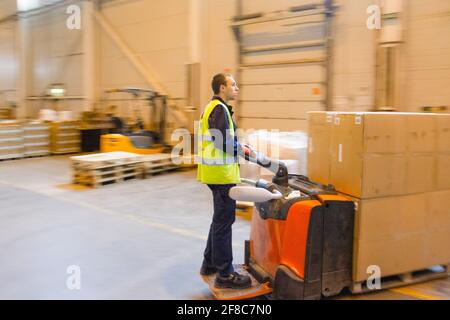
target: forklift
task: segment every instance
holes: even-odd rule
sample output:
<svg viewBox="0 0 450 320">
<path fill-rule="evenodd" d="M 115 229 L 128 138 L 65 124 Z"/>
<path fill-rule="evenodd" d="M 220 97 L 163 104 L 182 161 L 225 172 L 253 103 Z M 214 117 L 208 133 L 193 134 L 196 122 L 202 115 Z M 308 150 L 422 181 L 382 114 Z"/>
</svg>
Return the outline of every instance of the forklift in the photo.
<svg viewBox="0 0 450 320">
<path fill-rule="evenodd" d="M 236 271 L 249 275 L 252 281 L 251 287 L 244 289 L 219 289 L 214 287 L 215 275 L 203 276 L 215 298 L 221 300 L 230 300 L 247 299 L 265 295 L 273 299 L 294 300 L 317 299 L 338 295 L 343 289 L 352 286 L 352 261 L 355 208 L 353 201 L 339 195 L 331 185 L 325 186 L 311 181 L 305 176 L 289 174 L 286 165 L 280 161 L 276 161 L 259 154 L 254 159 L 246 155 L 246 159 L 270 170 L 274 175 L 271 182 L 263 180 L 255 181 L 242 179 L 242 182 L 252 186 L 237 186 L 231 189 L 229 195 L 233 200 L 255 202 L 255 208 L 252 216 L 250 238 L 245 243 L 245 264 L 235 266 Z"/>
<path fill-rule="evenodd" d="M 150 107 L 150 130 L 143 130 L 143 128 L 137 131 L 130 131 L 125 128 L 120 118 L 114 117 L 112 122 L 121 123 L 118 127 L 118 132 L 102 135 L 100 143 L 101 152 L 114 152 L 118 151 L 142 154 L 149 154 L 162 153 L 168 150 L 169 146 L 164 142 L 164 131 L 166 124 L 167 96 L 161 95 L 154 91 L 146 89 L 128 87 L 119 89 L 109 89 L 105 93 L 115 93 L 119 92 L 131 94 L 136 102 L 142 95 L 146 95 L 145 99 Z"/>
</svg>

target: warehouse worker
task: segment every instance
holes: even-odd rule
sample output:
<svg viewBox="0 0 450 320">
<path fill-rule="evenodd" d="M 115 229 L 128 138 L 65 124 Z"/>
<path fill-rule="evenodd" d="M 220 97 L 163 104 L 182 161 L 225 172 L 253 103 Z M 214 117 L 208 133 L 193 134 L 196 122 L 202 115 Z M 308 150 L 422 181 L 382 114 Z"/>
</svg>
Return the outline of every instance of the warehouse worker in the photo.
<svg viewBox="0 0 450 320">
<path fill-rule="evenodd" d="M 232 118 L 233 114 L 232 107 L 227 103 L 237 97 L 239 89 L 232 75 L 228 74 L 218 74 L 213 77 L 212 84 L 214 95 L 211 101 L 206 107 L 200 119 L 198 134 L 199 138 L 198 149 L 199 160 L 198 165 L 197 179 L 208 186 L 212 192 L 214 205 L 214 214 L 210 228 L 202 266 L 200 271 L 201 275 L 211 275 L 217 273 L 214 287 L 239 289 L 251 286 L 251 281 L 249 277 L 235 272 L 232 263 L 232 225 L 235 220 L 236 201 L 229 197 L 229 192 L 231 188 L 240 182 L 240 176 L 238 162 L 238 155 L 251 152 L 248 146 L 240 146 L 235 134 L 236 128 Z"/>
</svg>

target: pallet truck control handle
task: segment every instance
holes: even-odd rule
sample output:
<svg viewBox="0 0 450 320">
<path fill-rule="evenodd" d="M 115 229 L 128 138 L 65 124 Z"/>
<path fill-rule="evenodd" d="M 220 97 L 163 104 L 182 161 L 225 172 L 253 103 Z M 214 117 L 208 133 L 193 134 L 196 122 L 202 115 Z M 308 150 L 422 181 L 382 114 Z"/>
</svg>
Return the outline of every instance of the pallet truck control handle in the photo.
<svg viewBox="0 0 450 320">
<path fill-rule="evenodd" d="M 237 186 L 230 189 L 229 196 L 233 199 L 237 201 L 253 202 L 258 203 L 264 202 L 272 200 L 278 200 L 283 196 L 278 190 L 274 190 L 274 192 L 271 192 L 267 189 L 248 186 Z"/>
</svg>

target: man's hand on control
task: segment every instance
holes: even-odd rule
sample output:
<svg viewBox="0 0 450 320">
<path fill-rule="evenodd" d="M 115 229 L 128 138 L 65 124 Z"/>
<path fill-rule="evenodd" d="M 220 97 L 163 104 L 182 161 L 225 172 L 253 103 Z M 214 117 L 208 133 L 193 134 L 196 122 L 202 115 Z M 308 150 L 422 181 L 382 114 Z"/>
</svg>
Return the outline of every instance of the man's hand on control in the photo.
<svg viewBox="0 0 450 320">
<path fill-rule="evenodd" d="M 241 146 L 243 154 L 247 156 L 252 158 L 256 158 L 257 157 L 257 153 L 253 147 L 249 144 L 242 144 Z"/>
</svg>

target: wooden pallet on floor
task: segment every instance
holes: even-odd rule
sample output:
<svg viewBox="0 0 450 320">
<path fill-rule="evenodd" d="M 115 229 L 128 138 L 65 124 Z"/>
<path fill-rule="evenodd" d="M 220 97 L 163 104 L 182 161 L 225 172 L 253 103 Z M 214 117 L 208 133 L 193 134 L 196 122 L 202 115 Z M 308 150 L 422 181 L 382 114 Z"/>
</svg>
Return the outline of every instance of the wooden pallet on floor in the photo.
<svg viewBox="0 0 450 320">
<path fill-rule="evenodd" d="M 180 165 L 173 161 L 179 157 L 168 154 L 162 154 L 142 155 L 124 152 L 111 152 L 80 156 L 71 157 L 73 172 L 73 182 L 97 187 L 107 183 L 113 183 L 134 178 L 145 178 L 161 172 L 173 170 L 180 168 Z"/>
<path fill-rule="evenodd" d="M 50 129 L 50 141 L 51 153 L 58 155 L 62 154 L 79 153 L 81 150 L 81 139 L 79 127 L 80 127 L 80 123 L 76 121 L 64 121 L 60 122 L 52 122 Z"/>
<path fill-rule="evenodd" d="M 50 151 L 48 150 L 37 150 L 35 151 L 25 151 L 24 154 L 24 158 L 30 158 L 45 157 L 50 155 Z"/>
<path fill-rule="evenodd" d="M 144 179 L 145 178 L 161 172 L 175 170 L 181 167 L 179 165 L 174 163 L 173 160 L 178 159 L 178 156 L 173 156 L 170 154 L 155 154 L 143 156 L 142 163 L 142 167 Z"/>
<path fill-rule="evenodd" d="M 450 274 L 450 264 L 445 264 L 447 265 L 434 266 L 427 269 L 418 270 L 413 272 L 404 273 L 392 276 L 382 277 L 380 283 L 381 288 L 375 290 L 368 287 L 367 281 L 361 282 L 355 282 L 350 289 L 353 294 L 357 294 L 368 293 L 373 292 L 377 290 L 382 290 L 405 286 L 422 282 L 448 277 Z"/>
<path fill-rule="evenodd" d="M 140 178 L 142 177 L 142 168 L 140 163 L 130 163 L 126 164 L 112 165 L 99 167 L 92 169 L 75 169 L 73 172 L 73 182 L 79 184 L 90 186 L 96 188 L 107 184 L 114 183 L 122 182 L 128 180 Z"/>
<path fill-rule="evenodd" d="M 72 167 L 75 169 L 99 169 L 117 165 L 131 164 L 142 163 L 144 156 L 133 153 L 121 152 L 109 152 L 107 153 L 100 153 L 88 155 L 71 157 Z"/>
<path fill-rule="evenodd" d="M 15 160 L 21 159 L 25 156 L 24 155 L 23 153 L 16 153 L 12 154 L 0 154 L 0 161 Z"/>
</svg>

